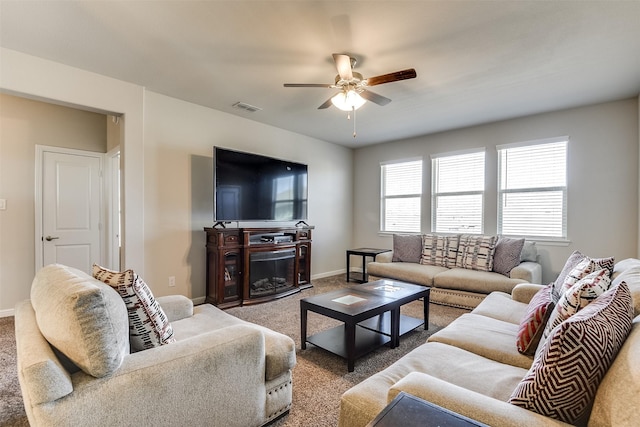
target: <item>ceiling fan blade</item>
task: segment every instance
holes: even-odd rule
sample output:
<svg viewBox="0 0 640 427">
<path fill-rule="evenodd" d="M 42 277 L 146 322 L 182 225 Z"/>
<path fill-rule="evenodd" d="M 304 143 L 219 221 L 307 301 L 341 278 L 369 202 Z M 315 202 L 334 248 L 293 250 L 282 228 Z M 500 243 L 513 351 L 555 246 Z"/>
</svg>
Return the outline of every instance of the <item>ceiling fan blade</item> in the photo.
<svg viewBox="0 0 640 427">
<path fill-rule="evenodd" d="M 371 86 L 403 80 L 415 78 L 417 75 L 416 70 L 412 68 L 408 69 L 391 73 L 373 77 L 367 78 L 367 85 Z"/>
<path fill-rule="evenodd" d="M 323 104 L 318 107 L 318 109 L 325 109 L 331 106 L 332 105 L 331 98 L 328 99 L 328 100 L 323 103 Z"/>
<path fill-rule="evenodd" d="M 341 79 L 344 80 L 349 81 L 353 79 L 351 64 L 351 59 L 348 55 L 340 54 L 333 54 L 333 58 L 335 62 L 338 73 Z"/>
<path fill-rule="evenodd" d="M 377 104 L 381 106 L 384 106 L 391 102 L 391 99 L 387 98 L 383 96 L 367 90 L 365 90 L 360 93 L 361 97 L 367 100 Z"/>
<path fill-rule="evenodd" d="M 284 87 L 311 87 L 330 88 L 335 87 L 335 85 L 329 84 L 302 84 L 286 83 L 285 82 Z"/>
</svg>

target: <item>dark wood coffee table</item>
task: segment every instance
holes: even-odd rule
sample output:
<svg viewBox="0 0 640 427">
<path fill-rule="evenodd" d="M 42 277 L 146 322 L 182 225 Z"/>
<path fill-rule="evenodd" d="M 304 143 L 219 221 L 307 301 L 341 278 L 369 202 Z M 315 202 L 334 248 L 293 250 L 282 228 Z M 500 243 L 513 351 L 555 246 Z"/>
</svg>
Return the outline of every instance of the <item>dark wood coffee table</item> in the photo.
<svg viewBox="0 0 640 427">
<path fill-rule="evenodd" d="M 356 359 L 387 343 L 393 348 L 397 347 L 401 335 L 422 325 L 428 330 L 429 302 L 430 288 L 397 281 L 384 279 L 362 285 L 352 286 L 323 294 L 305 298 L 300 301 L 301 315 L 301 348 L 305 350 L 307 342 L 347 359 L 348 371 L 353 372 Z M 343 322 L 343 325 L 307 337 L 307 324 L 308 310 Z M 424 319 L 417 319 L 400 315 L 400 306 L 423 297 Z"/>
</svg>

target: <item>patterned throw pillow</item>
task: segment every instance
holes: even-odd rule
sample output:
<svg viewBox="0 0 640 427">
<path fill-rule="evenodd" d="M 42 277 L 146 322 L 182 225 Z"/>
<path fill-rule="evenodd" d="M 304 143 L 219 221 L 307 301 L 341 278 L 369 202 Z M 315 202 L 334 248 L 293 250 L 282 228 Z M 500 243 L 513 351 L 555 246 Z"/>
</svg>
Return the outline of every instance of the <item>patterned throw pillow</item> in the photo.
<svg viewBox="0 0 640 427">
<path fill-rule="evenodd" d="M 127 270 L 123 272 L 117 272 L 109 270 L 94 264 L 93 269 L 93 277 L 116 289 L 124 301 L 128 312 L 129 320 L 129 332 L 131 351 L 139 351 L 174 342 L 173 329 L 165 313 L 155 299 L 151 291 L 144 281 L 132 270 Z"/>
<path fill-rule="evenodd" d="M 493 268 L 494 253 L 497 240 L 497 236 L 460 235 L 456 266 L 462 268 L 491 272 Z"/>
<path fill-rule="evenodd" d="M 552 295 L 556 304 L 559 299 L 561 295 L 560 289 L 561 289 L 567 276 L 583 259 L 587 258 L 585 255 L 578 251 L 574 251 L 568 258 L 563 267 L 563 268 L 554 282 L 553 290 Z"/>
<path fill-rule="evenodd" d="M 460 235 L 452 235 L 446 237 L 447 241 L 446 262 L 445 268 L 452 268 L 456 267 L 458 252 L 459 251 Z"/>
<path fill-rule="evenodd" d="M 594 259 L 587 257 L 576 250 L 568 259 L 562 271 L 556 280 L 554 286 L 554 301 L 557 303 L 560 297 L 572 286 L 578 281 L 596 270 L 605 269 L 609 270 L 609 277 L 613 273 L 614 261 L 613 257 Z"/>
<path fill-rule="evenodd" d="M 577 424 L 585 421 L 600 383 L 618 353 L 631 329 L 633 310 L 630 292 L 627 284 L 623 281 L 620 285 L 612 288 L 554 330 L 540 355 L 536 356 L 529 371 L 510 396 L 509 403 L 572 424 Z"/>
<path fill-rule="evenodd" d="M 546 339 L 554 328 L 578 312 L 609 289 L 611 282 L 608 269 L 601 269 L 589 274 L 577 282 L 562 295 L 551 314 L 543 333 L 542 340 Z"/>
<path fill-rule="evenodd" d="M 493 265 L 493 271 L 508 276 L 511 270 L 515 267 L 520 264 L 520 258 L 525 240 L 524 238 L 516 239 L 504 237 L 500 237 L 497 242 L 495 249 Z"/>
<path fill-rule="evenodd" d="M 393 234 L 393 255 L 392 262 L 411 262 L 416 263 L 420 262 L 422 251 L 422 235 L 405 235 Z"/>
<path fill-rule="evenodd" d="M 526 312 L 520 323 L 516 343 L 519 352 L 526 355 L 534 355 L 550 315 L 554 306 L 551 295 L 552 285 L 554 284 L 549 284 L 534 295 L 529 304 Z"/>
<path fill-rule="evenodd" d="M 459 235 L 451 236 L 444 236 L 432 234 L 424 234 L 422 237 L 422 255 L 419 263 L 446 267 L 454 267 L 456 263 L 459 239 Z"/>
</svg>

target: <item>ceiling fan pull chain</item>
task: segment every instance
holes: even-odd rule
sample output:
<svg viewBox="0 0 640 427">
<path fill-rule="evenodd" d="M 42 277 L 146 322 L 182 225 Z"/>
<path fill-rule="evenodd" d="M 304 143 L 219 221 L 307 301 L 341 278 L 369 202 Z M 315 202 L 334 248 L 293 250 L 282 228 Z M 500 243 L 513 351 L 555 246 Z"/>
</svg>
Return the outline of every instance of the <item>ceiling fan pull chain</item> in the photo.
<svg viewBox="0 0 640 427">
<path fill-rule="evenodd" d="M 356 111 L 355 107 L 352 107 L 353 115 L 353 137 L 356 138 Z"/>
</svg>

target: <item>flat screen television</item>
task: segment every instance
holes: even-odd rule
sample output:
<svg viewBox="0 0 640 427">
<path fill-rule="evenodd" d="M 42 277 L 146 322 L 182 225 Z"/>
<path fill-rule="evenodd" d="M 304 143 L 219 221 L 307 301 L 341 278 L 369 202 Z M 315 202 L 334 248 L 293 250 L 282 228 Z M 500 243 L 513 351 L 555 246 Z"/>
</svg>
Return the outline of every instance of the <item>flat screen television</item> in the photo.
<svg viewBox="0 0 640 427">
<path fill-rule="evenodd" d="M 223 221 L 294 221 L 307 219 L 308 170 L 307 165 L 260 155 L 236 151 L 214 146 L 214 220 L 218 222 Z"/>
</svg>

